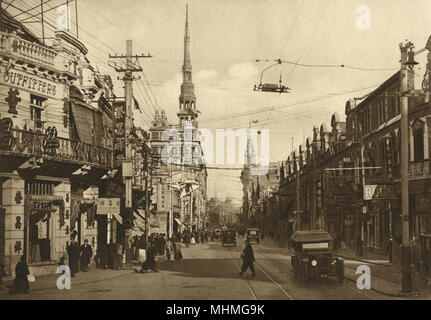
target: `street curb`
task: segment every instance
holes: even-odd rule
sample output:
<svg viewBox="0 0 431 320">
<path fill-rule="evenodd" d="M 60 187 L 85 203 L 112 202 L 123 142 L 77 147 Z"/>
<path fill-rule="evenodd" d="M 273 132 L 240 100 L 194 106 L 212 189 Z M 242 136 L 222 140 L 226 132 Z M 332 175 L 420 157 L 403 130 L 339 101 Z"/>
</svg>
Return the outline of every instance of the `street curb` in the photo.
<svg viewBox="0 0 431 320">
<path fill-rule="evenodd" d="M 341 257 L 345 259 L 357 261 L 363 262 L 368 264 L 379 265 L 377 266 L 389 267 L 393 265 L 391 264 L 385 264 L 377 263 L 362 259 L 355 258 L 342 255 L 337 254 L 333 254 L 336 256 Z"/>
<path fill-rule="evenodd" d="M 85 281 L 81 281 L 74 285 L 80 285 L 86 283 L 93 283 L 106 280 L 107 279 L 97 279 L 99 280 Z M 30 287 L 30 293 L 32 290 L 36 292 L 38 291 L 52 289 L 56 289 L 56 287 L 46 287 L 31 289 L 31 284 Z M 7 287 L 12 285 L 14 279 L 11 280 L 3 282 L 3 285 L 6 289 Z M 36 277 L 36 283 L 38 279 L 41 280 L 43 280 L 40 278 L 51 276 L 58 275 L 56 274 L 47 274 L 49 275 L 45 275 L 38 277 Z M 125 274 L 133 274 L 132 270 L 121 270 L 124 271 L 129 271 Z M 109 279 L 118 278 L 116 277 L 110 277 Z"/>
<path fill-rule="evenodd" d="M 422 294 L 420 292 L 402 293 L 391 293 L 380 290 L 372 287 L 371 290 L 384 295 L 392 297 L 410 297 L 410 298 L 414 297 L 418 297 Z M 356 283 L 356 279 L 355 279 L 345 276 L 345 280 L 346 279 L 354 283 Z"/>
</svg>

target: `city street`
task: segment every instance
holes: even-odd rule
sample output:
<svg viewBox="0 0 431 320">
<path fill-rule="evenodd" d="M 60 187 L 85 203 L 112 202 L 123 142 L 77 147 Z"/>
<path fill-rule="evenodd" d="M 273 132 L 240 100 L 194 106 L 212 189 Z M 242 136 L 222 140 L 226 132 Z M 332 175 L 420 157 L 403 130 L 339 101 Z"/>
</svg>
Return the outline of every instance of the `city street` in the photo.
<svg viewBox="0 0 431 320">
<path fill-rule="evenodd" d="M 241 278 L 238 274 L 241 261 L 239 251 L 232 247 L 222 247 L 219 242 L 211 242 L 204 244 L 196 244 L 182 250 L 185 258 L 181 261 L 164 261 L 158 262 L 159 273 L 151 272 L 144 274 L 135 273 L 134 270 L 124 271 L 104 270 L 93 268 L 88 272 L 78 274 L 76 278 L 72 278 L 71 290 L 57 290 L 56 285 L 56 276 L 46 276 L 38 279 L 31 284 L 31 290 L 29 295 L 9 295 L 3 291 L 0 295 L 0 299 L 70 299 L 74 300 L 85 299 L 139 299 L 212 300 L 216 299 L 225 300 L 256 300 L 274 299 L 278 300 L 321 299 L 388 299 L 388 297 L 377 293 L 371 290 L 358 290 L 355 283 L 345 280 L 343 284 L 338 284 L 335 280 L 330 278 L 304 283 L 298 278 L 294 278 L 290 264 L 290 257 L 285 254 L 286 250 L 272 248 L 263 244 L 254 246 L 256 261 L 256 277 L 251 277 L 251 271 L 246 272 Z M 239 240 L 238 248 L 242 247 L 242 239 Z M 133 268 L 140 267 L 136 264 Z"/>
<path fill-rule="evenodd" d="M 431 299 L 431 18 L 431 1 L 382 0 L 367 4 L 353 0 L 305 1 L 301 0 L 239 1 L 183 0 L 173 1 L 99 0 L 0 0 L 0 299 L 9 300 L 235 300 L 366 300 Z M 68 266 L 67 272 L 57 273 L 58 266 Z"/>
</svg>

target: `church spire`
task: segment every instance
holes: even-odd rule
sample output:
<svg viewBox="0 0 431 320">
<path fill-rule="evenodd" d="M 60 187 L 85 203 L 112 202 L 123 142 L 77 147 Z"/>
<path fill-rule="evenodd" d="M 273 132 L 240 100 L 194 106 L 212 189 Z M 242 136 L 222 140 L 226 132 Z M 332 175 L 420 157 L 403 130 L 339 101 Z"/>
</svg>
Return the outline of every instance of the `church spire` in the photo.
<svg viewBox="0 0 431 320">
<path fill-rule="evenodd" d="M 184 65 L 190 65 L 191 67 L 190 52 L 190 34 L 188 18 L 188 5 L 186 5 L 186 21 L 185 25 L 184 42 Z"/>
<path fill-rule="evenodd" d="M 192 80 L 192 68 L 190 56 L 190 30 L 188 12 L 188 5 L 186 5 L 186 20 L 185 24 L 184 45 L 184 62 L 182 68 L 183 81 L 181 85 L 181 92 L 179 98 L 179 109 L 178 116 L 180 120 L 181 125 L 185 120 L 194 122 L 198 115 L 196 107 L 196 97 L 194 91 L 194 86 Z"/>
</svg>

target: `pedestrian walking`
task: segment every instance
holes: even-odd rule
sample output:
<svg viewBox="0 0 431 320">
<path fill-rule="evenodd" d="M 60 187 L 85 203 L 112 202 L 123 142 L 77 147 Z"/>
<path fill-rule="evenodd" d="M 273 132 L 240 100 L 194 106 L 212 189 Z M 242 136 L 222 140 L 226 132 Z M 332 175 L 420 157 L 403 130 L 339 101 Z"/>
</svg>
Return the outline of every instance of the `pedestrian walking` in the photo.
<svg viewBox="0 0 431 320">
<path fill-rule="evenodd" d="M 189 232 L 186 231 L 184 235 L 184 242 L 187 248 L 188 246 L 189 248 L 190 242 L 190 236 Z"/>
<path fill-rule="evenodd" d="M 241 277 L 243 273 L 244 273 L 249 267 L 252 273 L 252 276 L 255 276 L 255 269 L 253 263 L 255 261 L 253 249 L 252 248 L 249 240 L 247 239 L 245 242 L 245 247 L 241 256 L 242 260 L 243 258 L 243 263 L 239 274 Z"/>
<path fill-rule="evenodd" d="M 161 234 L 160 239 L 160 253 L 158 253 L 162 256 L 164 256 L 166 254 L 167 246 L 167 239 L 165 234 Z"/>
<path fill-rule="evenodd" d="M 70 244 L 68 241 L 66 244 L 66 249 L 68 254 L 71 277 L 75 277 L 75 274 L 79 272 L 79 253 L 80 249 L 78 244 L 73 235 L 71 238 Z"/>
<path fill-rule="evenodd" d="M 15 268 L 15 273 L 16 275 L 9 293 L 12 294 L 17 294 L 21 293 L 28 294 L 29 292 L 29 284 L 28 277 L 27 277 L 30 273 L 27 264 L 25 260 L 25 256 L 21 256 L 20 260 L 17 264 Z"/>
<path fill-rule="evenodd" d="M 149 269 L 150 269 L 154 272 L 158 272 L 156 265 L 155 257 L 156 253 L 156 246 L 154 242 L 150 242 L 150 244 L 148 248 L 147 253 L 146 259 L 142 265 L 141 269 L 139 272 L 143 273 L 145 270 L 145 272 Z"/>
<path fill-rule="evenodd" d="M 90 264 L 91 258 L 93 254 L 91 245 L 88 244 L 88 240 L 86 239 L 85 239 L 83 244 L 80 249 L 80 255 L 81 271 L 88 271 L 88 265 Z"/>
</svg>

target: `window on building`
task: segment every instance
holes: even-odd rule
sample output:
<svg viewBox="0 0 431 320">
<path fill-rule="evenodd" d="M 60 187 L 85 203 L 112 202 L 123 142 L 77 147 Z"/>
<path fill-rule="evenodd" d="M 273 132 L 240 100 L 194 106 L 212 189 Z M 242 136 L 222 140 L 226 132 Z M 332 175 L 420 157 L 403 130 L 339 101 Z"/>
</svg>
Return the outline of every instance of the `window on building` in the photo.
<svg viewBox="0 0 431 320">
<path fill-rule="evenodd" d="M 383 105 L 384 113 L 384 121 L 388 121 L 390 119 L 389 114 L 388 98 L 386 95 L 383 101 L 384 107 Z"/>
<path fill-rule="evenodd" d="M 160 132 L 156 131 L 154 132 L 152 132 L 152 139 L 157 140 L 161 139 L 160 138 Z"/>
<path fill-rule="evenodd" d="M 32 125 L 30 129 L 32 129 L 35 131 L 40 131 L 40 133 L 43 129 L 43 119 L 42 115 L 44 108 L 43 104 L 46 99 L 32 94 L 30 96 L 30 117 L 32 121 Z"/>
<path fill-rule="evenodd" d="M 412 127 L 413 131 L 414 153 L 414 161 L 423 161 L 424 159 L 424 122 L 420 120 L 418 120 L 414 122 Z"/>
<path fill-rule="evenodd" d="M 369 128 L 369 132 L 370 131 L 377 128 L 378 127 L 379 115 L 379 105 L 378 103 L 374 103 L 373 105 L 368 108 L 369 117 L 371 125 L 371 127 Z M 377 111 L 373 113 L 373 107 L 377 107 L 375 110 Z"/>
</svg>

